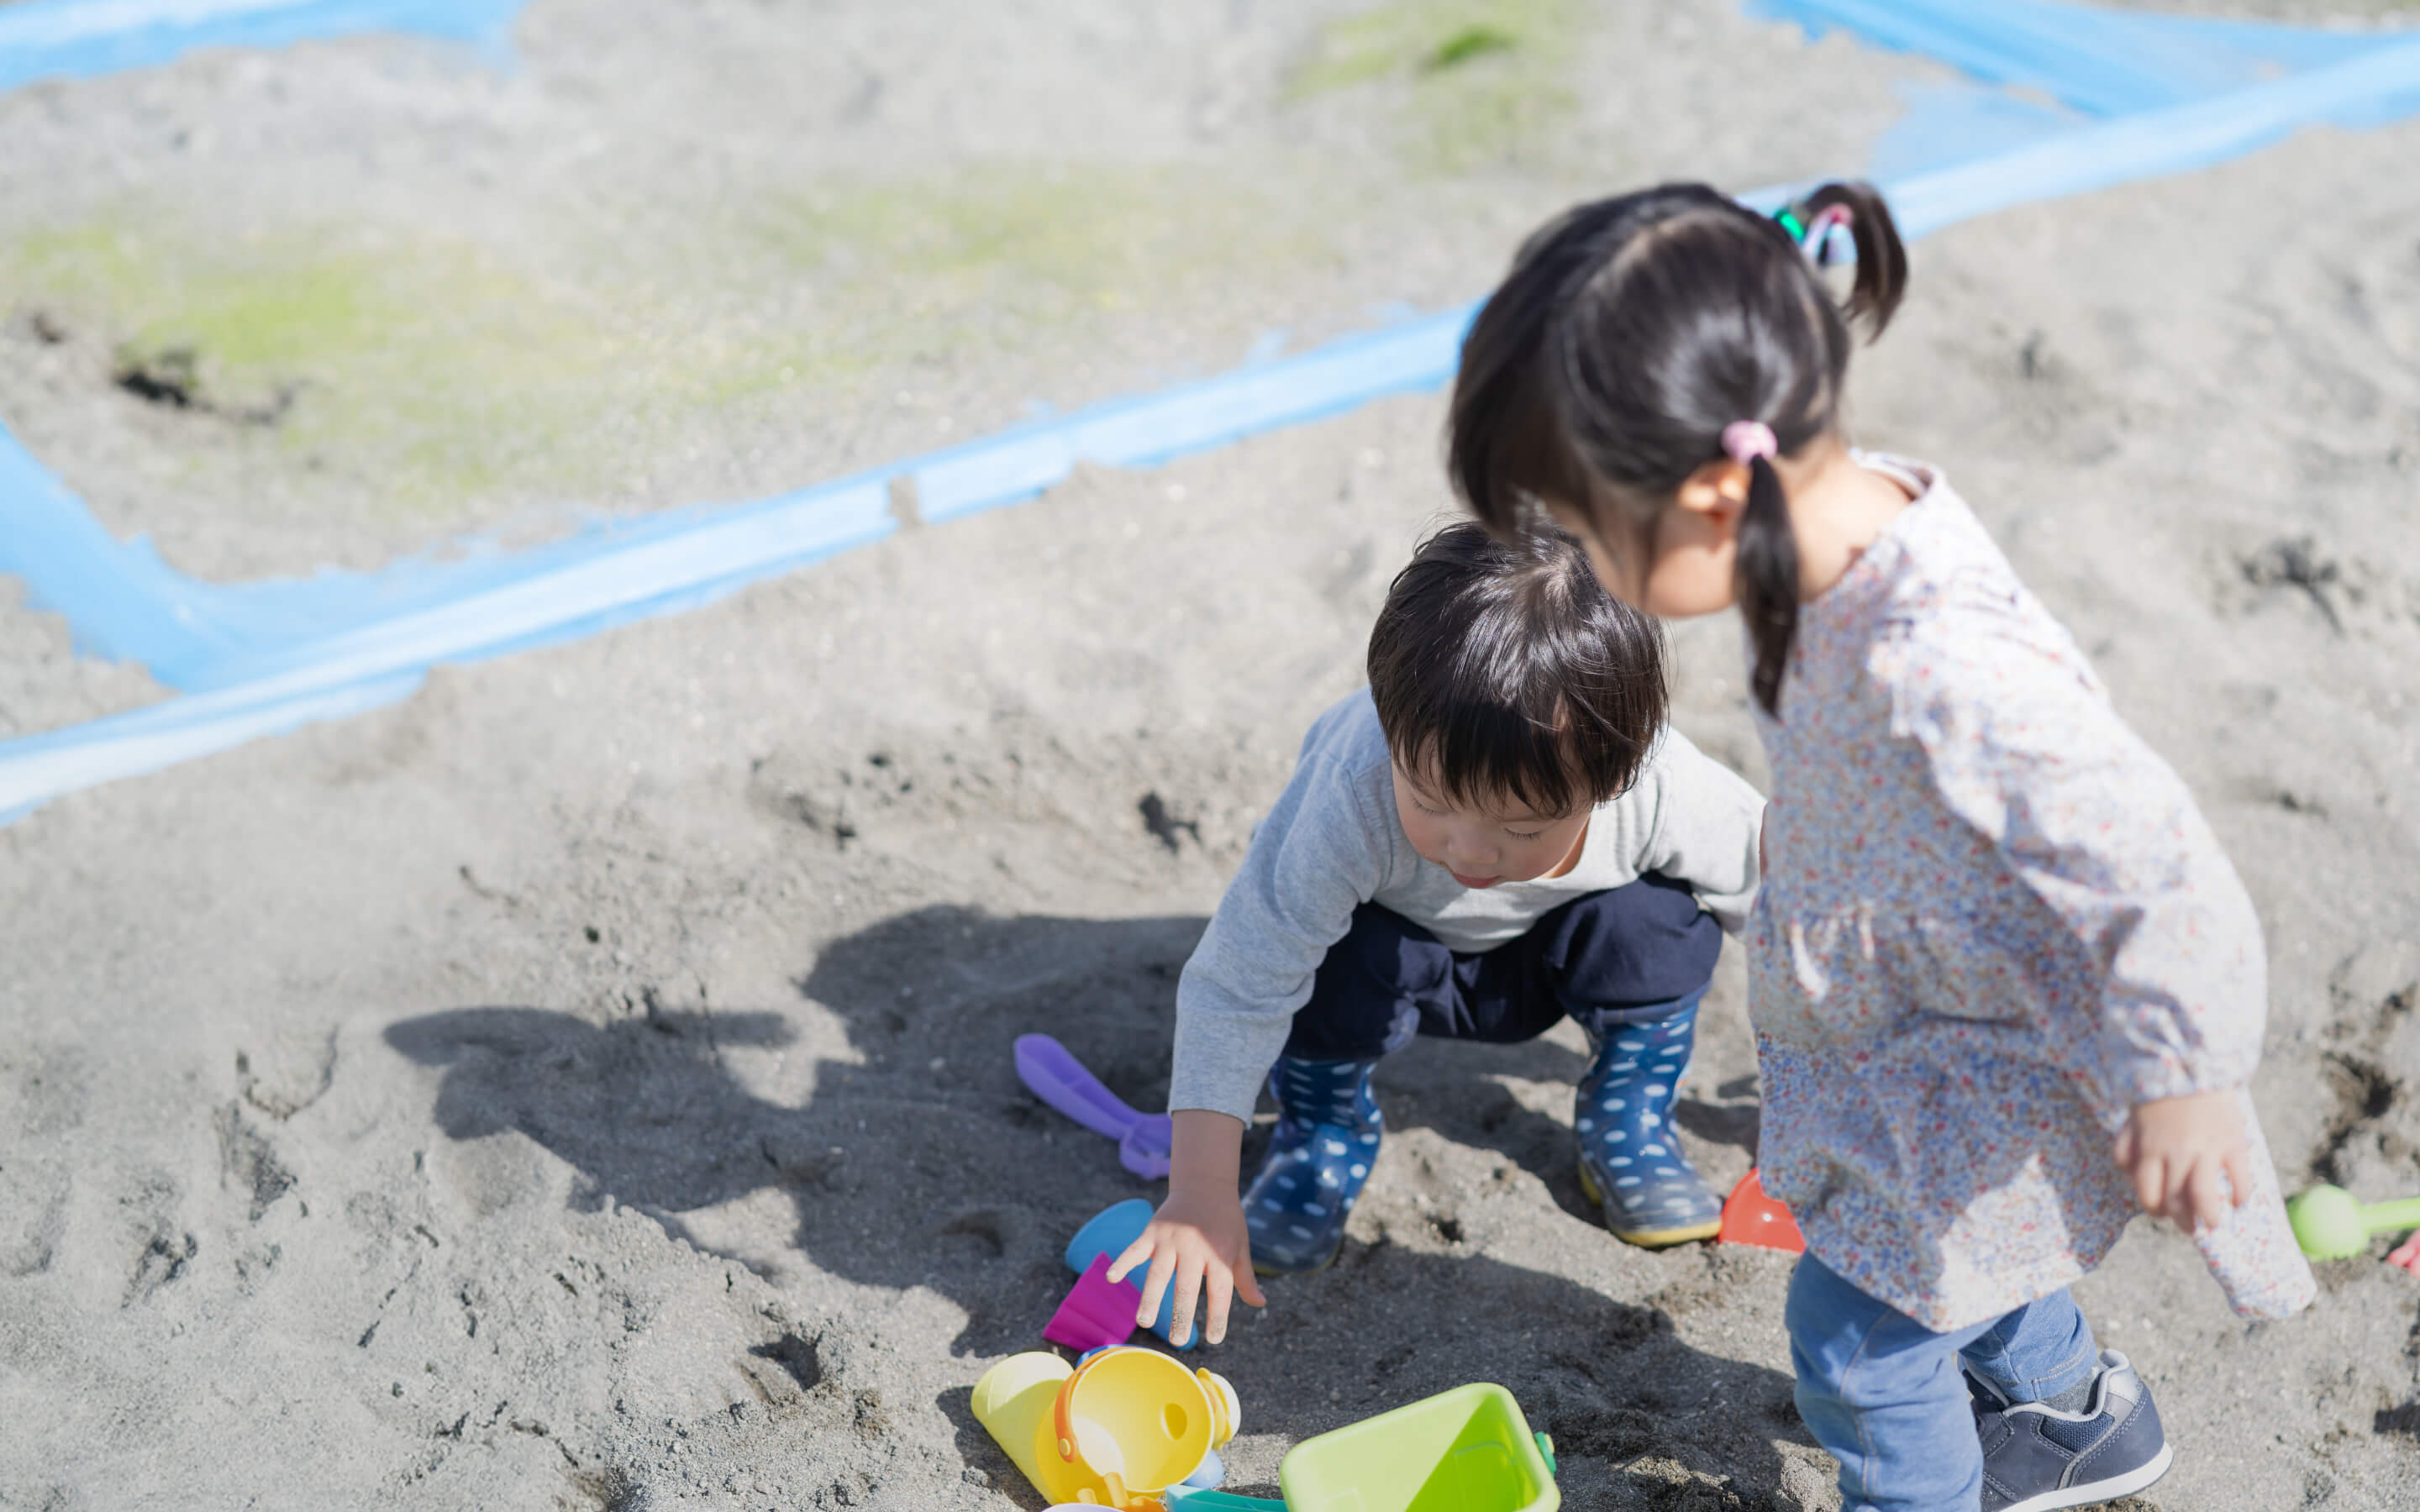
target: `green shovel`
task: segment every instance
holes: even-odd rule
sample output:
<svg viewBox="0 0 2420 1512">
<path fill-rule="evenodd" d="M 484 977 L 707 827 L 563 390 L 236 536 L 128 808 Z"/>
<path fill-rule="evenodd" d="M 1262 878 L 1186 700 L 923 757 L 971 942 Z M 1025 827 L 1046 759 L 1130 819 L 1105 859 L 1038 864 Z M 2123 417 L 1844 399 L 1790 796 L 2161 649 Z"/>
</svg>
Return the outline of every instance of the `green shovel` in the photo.
<svg viewBox="0 0 2420 1512">
<path fill-rule="evenodd" d="M 2362 1253 L 2375 1233 L 2420 1227 L 2420 1197 L 2364 1205 L 2339 1187 L 2322 1184 L 2307 1189 L 2288 1201 L 2286 1212 L 2302 1253 L 2312 1258 L 2344 1258 Z"/>
</svg>

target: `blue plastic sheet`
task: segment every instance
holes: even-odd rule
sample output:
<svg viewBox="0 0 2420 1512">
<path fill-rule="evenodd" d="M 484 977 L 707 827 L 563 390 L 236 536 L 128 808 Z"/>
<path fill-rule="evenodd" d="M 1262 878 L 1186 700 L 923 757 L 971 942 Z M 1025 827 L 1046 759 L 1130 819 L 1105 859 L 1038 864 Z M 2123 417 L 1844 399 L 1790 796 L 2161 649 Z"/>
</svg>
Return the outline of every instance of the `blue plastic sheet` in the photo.
<svg viewBox="0 0 2420 1512">
<path fill-rule="evenodd" d="M 2341 62 L 2380 46 L 2380 35 L 2131 11 L 2048 0 L 1751 0 L 1751 13 L 1797 23 L 1814 36 L 1843 28 L 1869 44 L 1931 57 L 1989 84 L 2034 89 L 2086 115 L 2109 116 L 2160 109 L 2274 79 L 2282 74 Z"/>
<path fill-rule="evenodd" d="M 269 48 L 322 39 L 376 32 L 422 35 L 499 50 L 526 0 L 20 0 L 0 9 L 0 90 L 51 78 L 85 78 L 165 64 L 196 48 Z"/>
<path fill-rule="evenodd" d="M 2420 113 L 2420 37 L 2320 69 L 2177 106 L 2110 119 L 1953 166 L 1883 184 L 1905 235 L 1918 237 L 1967 219 L 2018 206 L 2209 166 L 2241 156 L 2308 125 L 2366 126 Z"/>
<path fill-rule="evenodd" d="M 676 511 L 596 528 L 540 548 L 401 562 L 380 572 L 230 585 L 205 584 L 173 571 L 144 541 L 119 542 L 0 427 L 0 570 L 25 579 L 37 604 L 65 613 L 85 650 L 143 664 L 184 696 L 148 709 L 0 745 L 0 821 L 62 794 L 408 696 L 428 666 L 503 654 L 705 603 L 736 587 L 880 538 L 895 528 L 886 505 L 893 479 L 912 479 L 925 520 L 938 523 L 1033 496 L 1085 461 L 1131 468 L 1450 380 L 1471 308 L 1464 306 L 1162 393 L 1094 407 L 772 501 Z M 2364 126 L 2420 113 L 2420 34 L 2361 35 L 2106 10 L 2049 0 L 1752 0 L 1757 13 L 1942 59 L 1980 83 L 1916 88 L 1909 123 L 1879 149 L 1877 170 L 1910 237 L 2016 206 L 2208 165 L 2247 152 L 2310 123 Z M 496 43 L 520 0 L 33 0 L 0 9 L 0 84 L 158 64 L 199 45 L 264 45 L 381 28 Z"/>
<path fill-rule="evenodd" d="M 0 568 L 26 579 L 40 604 L 59 608 L 93 649 L 139 660 L 192 697 L 0 746 L 0 819 L 13 817 L 61 793 L 164 765 L 408 695 L 427 669 L 576 638 L 631 620 L 693 608 L 743 585 L 883 537 L 897 527 L 888 509 L 892 479 L 912 479 L 923 518 L 936 523 L 1026 499 L 1066 477 L 1079 461 L 1135 468 L 1360 404 L 1383 393 L 1436 387 L 1452 375 L 1468 306 L 1140 399 L 1115 401 L 842 482 L 761 503 L 669 513 L 594 530 L 550 547 L 453 563 L 412 562 L 374 574 L 324 573 L 309 579 L 239 585 L 207 585 L 168 569 L 145 542 L 119 545 L 4 430 L 0 430 L 0 496 L 10 528 L 0 532 Z"/>
<path fill-rule="evenodd" d="M 1946 165 L 1968 162 L 2108 118 L 2162 111 L 2355 59 L 2393 40 L 2392 37 L 2102 8 L 2054 0 L 1753 0 L 1752 12 L 1797 23 L 1812 37 L 1844 29 L 1871 45 L 1930 57 L 1962 70 L 1968 80 L 1902 85 L 1906 116 L 1875 145 L 1868 172 L 1883 181 Z"/>
</svg>

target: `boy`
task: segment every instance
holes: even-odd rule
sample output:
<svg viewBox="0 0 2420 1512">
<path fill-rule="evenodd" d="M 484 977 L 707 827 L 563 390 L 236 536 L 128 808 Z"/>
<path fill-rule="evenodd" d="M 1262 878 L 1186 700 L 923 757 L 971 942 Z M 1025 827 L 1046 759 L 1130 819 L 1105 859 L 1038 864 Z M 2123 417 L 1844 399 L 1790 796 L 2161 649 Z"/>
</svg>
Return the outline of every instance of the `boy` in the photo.
<svg viewBox="0 0 2420 1512">
<path fill-rule="evenodd" d="M 1379 1147 L 1383 1122 L 1369 1084 L 1379 1059 L 1418 1034 L 1504 1042 L 1532 1039 L 1569 1013 L 1589 1035 L 1594 1059 L 1579 1085 L 1575 1121 L 1582 1181 L 1617 1237 L 1652 1248 L 1713 1235 L 1721 1205 L 1673 1139 L 1668 1118 L 1723 932 L 1742 927 L 1757 883 L 1761 797 L 1668 727 L 1661 627 L 1604 594 L 1575 540 L 1559 532 L 1502 543 L 1475 524 L 1455 524 L 1431 537 L 1394 581 L 1369 644 L 1369 689 L 1346 697 L 1314 722 L 1288 787 L 1265 820 L 1180 980 L 1171 1104 L 1175 1128 L 1170 1195 L 1147 1231 L 1111 1268 L 1118 1279 L 1148 1258 L 1147 1312 L 1171 1281 L 1179 1288 L 1173 1333 L 1188 1337 L 1196 1287 L 1209 1283 L 1208 1338 L 1222 1338 L 1231 1288 L 1262 1305 L 1253 1273 L 1306 1273 L 1330 1263 Z M 1241 1139 L 1264 1076 L 1280 1113 L 1264 1167 L 1238 1202 Z"/>
</svg>

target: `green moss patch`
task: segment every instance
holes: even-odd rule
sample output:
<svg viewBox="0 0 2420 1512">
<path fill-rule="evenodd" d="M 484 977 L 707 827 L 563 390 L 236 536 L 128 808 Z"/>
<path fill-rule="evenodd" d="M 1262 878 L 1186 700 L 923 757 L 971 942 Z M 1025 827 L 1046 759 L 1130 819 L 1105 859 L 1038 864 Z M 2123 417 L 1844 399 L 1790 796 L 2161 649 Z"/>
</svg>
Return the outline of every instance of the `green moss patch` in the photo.
<svg viewBox="0 0 2420 1512">
<path fill-rule="evenodd" d="M 140 398 L 271 430 L 278 445 L 377 476 L 382 499 L 408 510 L 508 485 L 526 458 L 563 439 L 609 390 L 620 341 L 613 320 L 567 292 L 546 287 L 469 243 L 391 240 L 313 228 L 222 240 L 147 224 L 101 224 L 32 234 L 0 250 L 0 272 L 12 291 L 112 334 L 116 383 Z"/>
<path fill-rule="evenodd" d="M 1457 174 L 1495 163 L 1533 147 L 1576 106 L 1571 81 L 1583 18 L 1575 0 L 1396 0 L 1325 25 L 1290 81 L 1290 94 L 1297 100 L 1393 81 L 1405 94 L 1404 149 L 1415 167 Z"/>
<path fill-rule="evenodd" d="M 442 518 L 476 498 L 594 501 L 706 420 L 737 409 L 825 424 L 964 356 L 1029 354 L 1177 311 L 1327 245 L 1303 204 L 1189 169 L 1112 166 L 1050 168 L 1007 163 L 906 182 L 779 186 L 684 224 L 674 244 L 576 249 L 577 277 L 545 276 L 487 246 L 435 237 L 308 224 L 229 237 L 139 210 L 0 242 L 0 307 L 38 308 L 111 343 L 111 378 L 128 393 L 184 413 L 193 425 L 241 424 L 248 447 L 340 475 L 391 509 Z"/>
<path fill-rule="evenodd" d="M 789 264 L 818 273 L 837 288 L 889 291 L 900 314 L 935 319 L 942 332 L 959 334 L 993 319 L 1082 319 L 1091 312 L 1125 310 L 1199 289 L 1209 277 L 1245 270 L 1270 257 L 1296 258 L 1312 254 L 1317 240 L 1271 196 L 1193 171 L 1153 165 L 1087 165 L 1079 169 L 996 162 L 908 185 L 817 186 L 768 208 L 753 223 L 768 246 Z"/>
</svg>

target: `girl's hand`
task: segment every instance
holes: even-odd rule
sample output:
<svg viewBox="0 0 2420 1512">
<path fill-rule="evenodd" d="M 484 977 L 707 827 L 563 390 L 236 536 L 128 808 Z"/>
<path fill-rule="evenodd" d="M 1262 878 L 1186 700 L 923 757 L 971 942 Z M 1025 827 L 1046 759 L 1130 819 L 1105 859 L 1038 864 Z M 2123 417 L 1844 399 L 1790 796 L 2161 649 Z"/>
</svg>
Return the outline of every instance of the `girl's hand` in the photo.
<svg viewBox="0 0 2420 1512">
<path fill-rule="evenodd" d="M 1176 1287 L 1170 1342 L 1180 1346 L 1191 1338 L 1196 1300 L 1206 1281 L 1209 1293 L 1205 1337 L 1214 1344 L 1223 1341 L 1232 1298 L 1237 1294 L 1253 1306 L 1266 1305 L 1250 1266 L 1249 1233 L 1237 1190 L 1243 1123 L 1233 1117 L 1207 1110 L 1187 1109 L 1173 1112 L 1170 1195 L 1142 1234 L 1112 1261 L 1106 1278 L 1120 1281 L 1149 1259 L 1138 1323 L 1146 1326 L 1155 1320 L 1171 1281 Z"/>
<path fill-rule="evenodd" d="M 1149 1260 L 1138 1321 L 1147 1326 L 1156 1317 L 1172 1282 L 1176 1299 L 1170 1330 L 1170 1343 L 1181 1346 L 1192 1337 L 1195 1304 L 1206 1282 L 1207 1306 L 1204 1337 L 1213 1345 L 1223 1341 L 1233 1297 L 1238 1296 L 1253 1306 L 1266 1305 L 1249 1261 L 1249 1242 L 1242 1205 L 1231 1188 L 1224 1197 L 1172 1192 L 1140 1237 L 1115 1259 L 1107 1273 L 1110 1281 L 1120 1280 Z"/>
<path fill-rule="evenodd" d="M 2235 1091 L 2224 1090 L 2152 1100 L 2136 1105 L 2114 1149 L 2117 1164 L 2130 1174 L 2143 1211 L 2168 1218 L 2190 1234 L 2198 1227 L 2222 1227 L 2231 1207 L 2245 1203 L 2252 1190 L 2248 1146 Z"/>
</svg>

